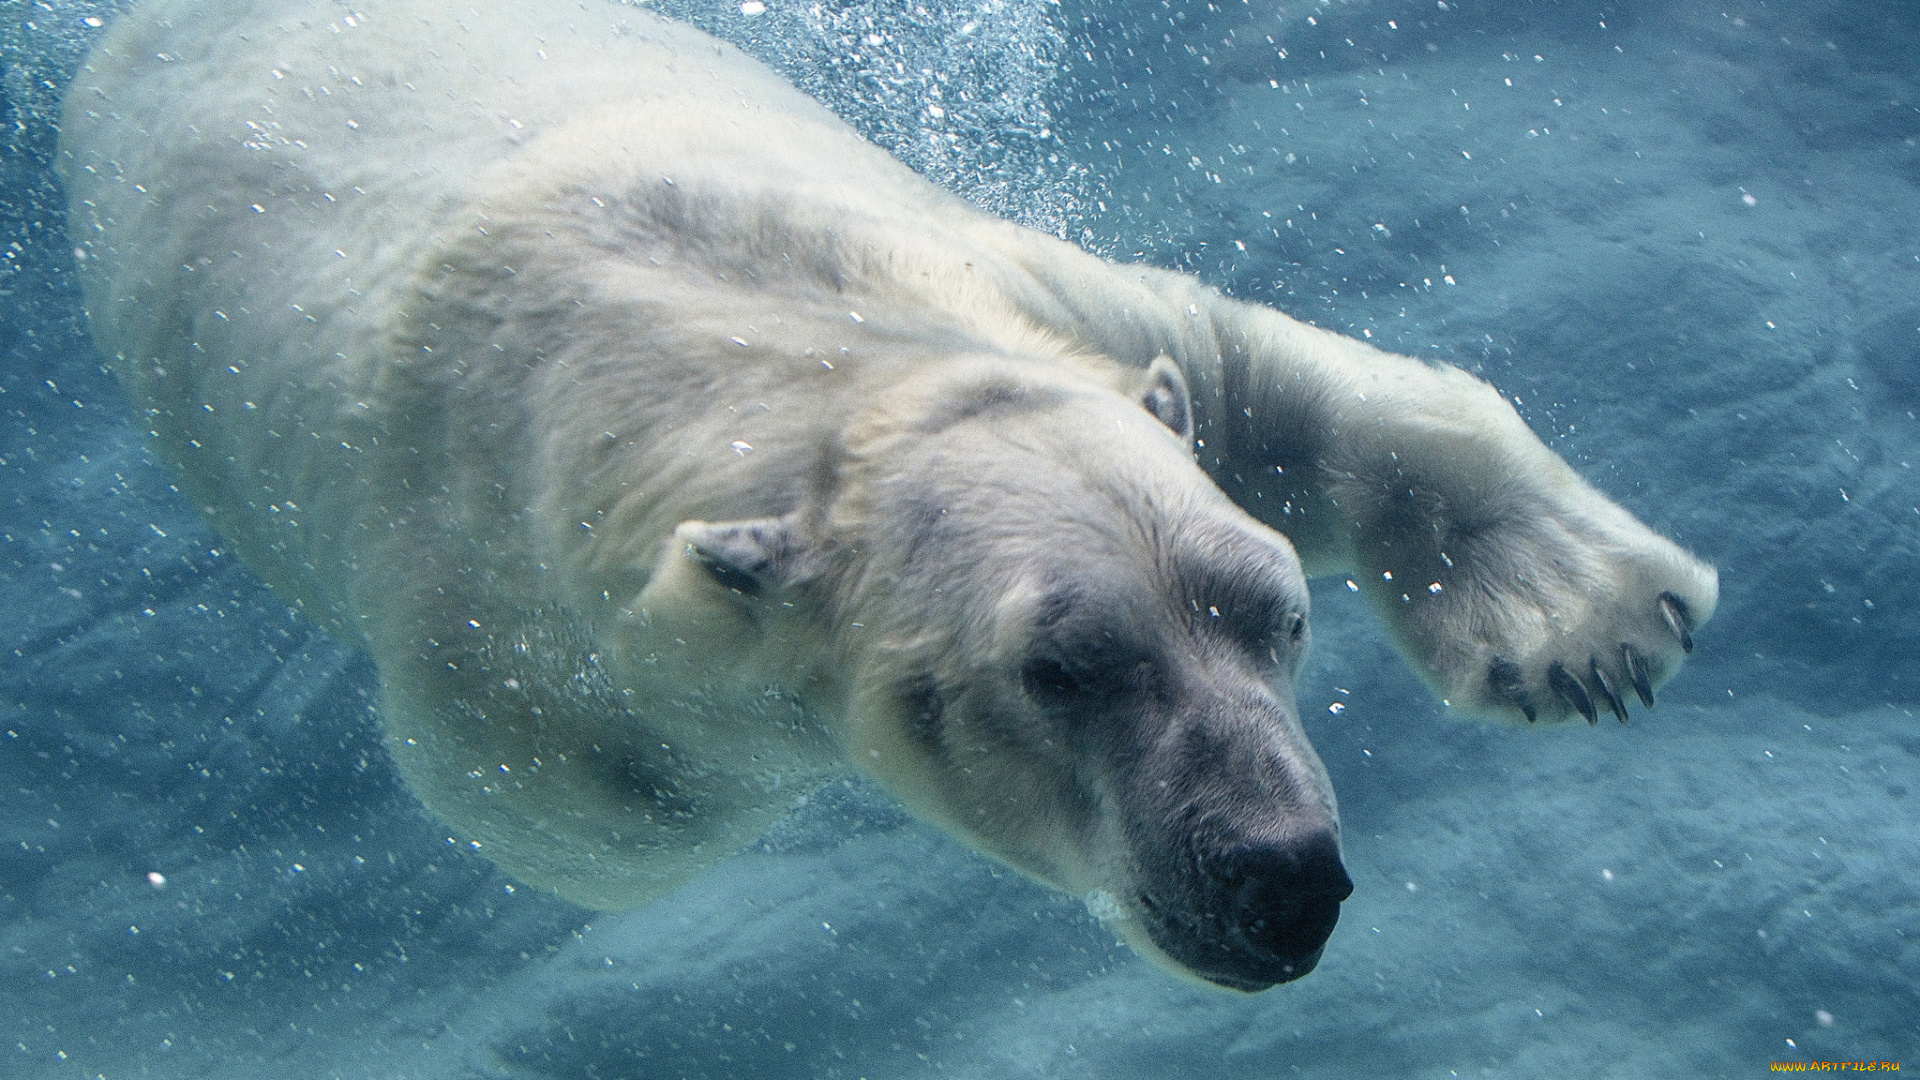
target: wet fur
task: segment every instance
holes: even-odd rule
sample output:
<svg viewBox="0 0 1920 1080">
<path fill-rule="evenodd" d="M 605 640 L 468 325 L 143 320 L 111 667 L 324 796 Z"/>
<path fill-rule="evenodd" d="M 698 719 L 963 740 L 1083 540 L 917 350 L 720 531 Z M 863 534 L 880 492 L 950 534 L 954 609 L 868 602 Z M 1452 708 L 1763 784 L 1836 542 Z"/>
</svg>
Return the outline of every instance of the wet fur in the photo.
<svg viewBox="0 0 1920 1080">
<path fill-rule="evenodd" d="M 1248 989 L 1310 968 L 1311 940 L 1256 963 L 1212 864 L 1235 860 L 1316 899 L 1318 927 L 1342 893 L 1333 795 L 1292 710 L 1291 679 L 1306 644 L 1304 574 L 1352 571 L 1414 665 L 1462 711 L 1560 719 L 1669 678 L 1717 599 L 1714 573 L 1581 482 L 1486 384 L 1315 329 L 1154 268 L 1117 266 L 979 213 L 921 180 L 734 49 L 630 7 L 377 2 L 354 17 L 331 3 L 151 0 L 118 21 L 72 84 L 61 145 L 92 329 L 188 495 L 287 600 L 378 658 L 388 745 L 416 791 L 455 830 L 516 875 L 596 907 L 641 904 L 752 839 L 799 794 L 849 765 L 882 780 L 925 817 L 1038 878 L 1075 892 L 1110 892 L 1129 937 L 1175 969 Z"/>
</svg>

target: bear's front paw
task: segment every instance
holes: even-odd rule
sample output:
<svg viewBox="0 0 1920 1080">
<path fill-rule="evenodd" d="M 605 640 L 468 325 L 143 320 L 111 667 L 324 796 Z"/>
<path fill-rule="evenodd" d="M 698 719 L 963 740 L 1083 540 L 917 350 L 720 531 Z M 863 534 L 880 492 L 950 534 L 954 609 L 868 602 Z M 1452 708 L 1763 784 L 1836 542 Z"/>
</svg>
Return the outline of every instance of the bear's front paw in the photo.
<svg viewBox="0 0 1920 1080">
<path fill-rule="evenodd" d="M 1712 617 L 1717 600 L 1717 576 L 1712 569 L 1587 488 L 1570 497 L 1509 501 L 1495 514 L 1473 518 L 1444 514 L 1414 530 L 1396 529 L 1372 546 L 1369 592 L 1412 662 L 1456 709 L 1535 721 L 1580 716 L 1592 723 L 1604 710 L 1626 722 L 1630 697 L 1651 707 L 1656 689 L 1674 675 L 1693 646 L 1692 634 Z"/>
<path fill-rule="evenodd" d="M 1664 682 L 1666 675 L 1656 678 L 1653 671 L 1671 672 L 1680 662 L 1662 663 L 1649 656 L 1648 650 L 1632 641 L 1622 641 L 1612 648 L 1604 647 L 1586 657 L 1585 663 L 1558 658 L 1547 661 L 1543 679 L 1529 680 L 1526 670 L 1516 661 L 1496 655 L 1488 665 L 1485 682 L 1492 705 L 1519 709 L 1530 723 L 1538 719 L 1541 696 L 1538 684 L 1542 680 L 1554 699 L 1555 712 L 1571 708 L 1590 723 L 1597 722 L 1599 709 L 1604 707 L 1625 724 L 1629 718 L 1625 695 L 1630 691 L 1646 706 L 1652 707 L 1656 682 Z M 1673 592 L 1663 590 L 1657 599 L 1660 619 L 1673 641 L 1660 643 L 1669 653 L 1676 643 L 1684 655 L 1692 652 L 1690 607 Z"/>
</svg>

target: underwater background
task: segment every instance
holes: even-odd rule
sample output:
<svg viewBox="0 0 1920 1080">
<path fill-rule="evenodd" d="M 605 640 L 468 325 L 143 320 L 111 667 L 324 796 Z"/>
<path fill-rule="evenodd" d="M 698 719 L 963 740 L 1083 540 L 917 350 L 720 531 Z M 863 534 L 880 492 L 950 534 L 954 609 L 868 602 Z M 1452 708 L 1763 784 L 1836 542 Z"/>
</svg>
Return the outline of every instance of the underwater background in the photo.
<svg viewBox="0 0 1920 1080">
<path fill-rule="evenodd" d="M 1083 910 L 907 818 L 884 793 L 850 778 L 808 797 L 759 844 L 642 912 L 595 914 L 520 885 L 450 840 L 400 783 L 375 729 L 372 663 L 304 622 L 227 553 L 154 462 L 86 335 L 52 163 L 60 95 L 112 4 L 0 0 L 0 1076 L 65 1078 L 1270 1077 L 1748 1077 L 1779 1061 L 1920 1061 L 1920 204 L 1920 4 L 1736 0 L 899 0 L 652 4 L 748 48 L 932 179 L 995 211 L 1122 260 L 1186 268 L 1232 294 L 1490 379 L 1590 482 L 1721 570 L 1721 608 L 1659 706 L 1631 723 L 1518 728 L 1455 720 L 1419 685 L 1339 578 L 1314 582 L 1316 647 L 1298 701 L 1339 794 L 1354 892 L 1316 973 L 1256 997 L 1183 985 L 1132 955 Z"/>
</svg>

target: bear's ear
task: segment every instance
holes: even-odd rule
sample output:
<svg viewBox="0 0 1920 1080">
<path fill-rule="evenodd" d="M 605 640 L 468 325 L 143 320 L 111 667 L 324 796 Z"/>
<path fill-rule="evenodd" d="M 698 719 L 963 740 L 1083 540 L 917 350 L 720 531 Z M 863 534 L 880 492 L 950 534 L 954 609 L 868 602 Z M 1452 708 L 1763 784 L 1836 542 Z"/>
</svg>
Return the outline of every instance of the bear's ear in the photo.
<svg viewBox="0 0 1920 1080">
<path fill-rule="evenodd" d="M 1193 436 L 1193 422 L 1188 387 L 1182 374 L 1172 358 L 1162 355 L 1154 360 L 1147 373 L 1147 384 L 1140 397 L 1141 406 L 1190 446 Z"/>
<path fill-rule="evenodd" d="M 719 584 L 749 598 L 799 582 L 804 573 L 809 548 L 792 514 L 784 517 L 723 522 L 685 521 L 675 528 L 675 538 L 684 545 L 684 555 L 705 570 Z"/>
</svg>

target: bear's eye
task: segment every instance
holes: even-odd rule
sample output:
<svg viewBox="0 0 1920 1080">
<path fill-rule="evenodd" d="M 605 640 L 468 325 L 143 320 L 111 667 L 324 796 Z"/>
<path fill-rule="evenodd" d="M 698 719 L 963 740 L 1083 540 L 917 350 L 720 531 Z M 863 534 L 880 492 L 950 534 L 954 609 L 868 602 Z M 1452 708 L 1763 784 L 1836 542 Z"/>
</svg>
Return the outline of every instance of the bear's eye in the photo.
<svg viewBox="0 0 1920 1080">
<path fill-rule="evenodd" d="M 1285 667 L 1299 663 L 1304 654 L 1308 625 L 1306 617 L 1298 612 L 1291 612 L 1281 616 L 1266 638 L 1266 655 L 1276 667 Z"/>
<path fill-rule="evenodd" d="M 1040 702 L 1058 702 L 1086 696 L 1088 689 L 1080 677 L 1070 670 L 1064 662 L 1054 657 L 1044 656 L 1030 659 L 1021 670 L 1022 687 L 1029 696 Z"/>
<path fill-rule="evenodd" d="M 1095 646 L 1067 647 L 1054 644 L 1037 649 L 1020 668 L 1021 686 L 1029 698 L 1046 707 L 1110 705 L 1122 697 L 1152 692 L 1155 684 L 1154 665 L 1150 652 L 1108 639 Z"/>
</svg>

